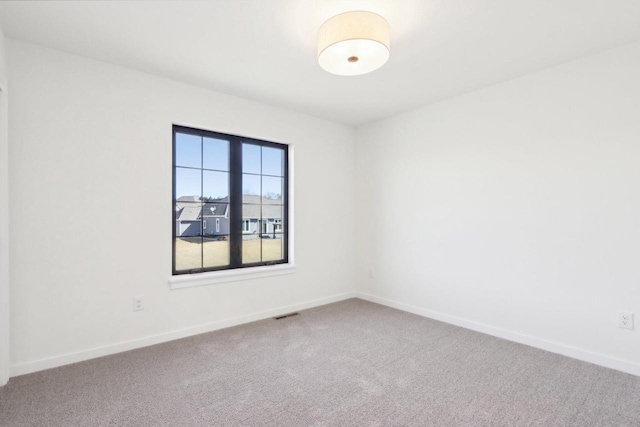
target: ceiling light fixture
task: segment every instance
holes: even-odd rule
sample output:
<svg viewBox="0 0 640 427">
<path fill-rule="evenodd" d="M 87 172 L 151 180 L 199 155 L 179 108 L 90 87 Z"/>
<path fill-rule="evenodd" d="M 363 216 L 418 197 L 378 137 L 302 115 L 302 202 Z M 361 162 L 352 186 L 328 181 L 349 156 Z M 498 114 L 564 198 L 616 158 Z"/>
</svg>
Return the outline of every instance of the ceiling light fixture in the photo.
<svg viewBox="0 0 640 427">
<path fill-rule="evenodd" d="M 388 22 L 380 15 L 366 11 L 350 11 L 335 16 L 326 21 L 320 28 L 318 34 L 318 60 L 321 67 L 328 72 L 339 75 L 358 75 L 368 73 L 377 69 L 387 62 L 390 52 L 390 31 Z"/>
</svg>

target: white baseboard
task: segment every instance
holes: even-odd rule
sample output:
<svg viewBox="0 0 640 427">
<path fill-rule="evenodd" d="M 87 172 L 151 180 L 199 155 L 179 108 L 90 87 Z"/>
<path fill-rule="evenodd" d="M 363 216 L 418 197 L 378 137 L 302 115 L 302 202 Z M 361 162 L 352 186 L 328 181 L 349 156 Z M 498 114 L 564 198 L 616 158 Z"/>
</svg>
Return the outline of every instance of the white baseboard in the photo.
<svg viewBox="0 0 640 427">
<path fill-rule="evenodd" d="M 182 329 L 122 342 L 37 360 L 14 364 L 10 367 L 10 376 L 13 377 L 78 362 L 170 341 L 234 326 L 264 319 L 300 310 L 311 308 L 356 297 L 355 292 L 341 294 L 255 313 L 208 323 Z"/>
<path fill-rule="evenodd" d="M 563 344 L 535 337 L 477 322 L 414 306 L 356 291 L 356 297 L 368 301 L 376 303 L 418 315 L 458 326 L 508 340 L 594 364 L 628 373 L 633 375 L 640 376 L 640 364 Z"/>
<path fill-rule="evenodd" d="M 418 315 L 523 344 L 605 367 L 640 376 L 640 364 L 551 341 L 546 340 L 430 310 L 360 292 L 350 292 L 242 316 L 217 321 L 146 337 L 47 358 L 15 364 L 10 367 L 10 376 L 13 377 L 78 362 L 170 341 L 281 315 L 294 311 L 302 310 L 344 300 L 355 297 Z"/>
</svg>

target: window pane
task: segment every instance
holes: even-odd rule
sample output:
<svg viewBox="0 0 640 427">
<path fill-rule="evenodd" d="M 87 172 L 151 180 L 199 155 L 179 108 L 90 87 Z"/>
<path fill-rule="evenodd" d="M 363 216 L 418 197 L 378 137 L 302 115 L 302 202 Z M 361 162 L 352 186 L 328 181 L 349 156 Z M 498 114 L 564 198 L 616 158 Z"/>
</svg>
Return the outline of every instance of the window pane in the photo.
<svg viewBox="0 0 640 427">
<path fill-rule="evenodd" d="M 202 219 L 203 235 L 207 237 L 216 236 L 223 236 L 229 234 L 229 205 L 225 203 L 204 203 L 202 211 Z"/>
<path fill-rule="evenodd" d="M 176 133 L 175 136 L 175 162 L 176 166 L 195 167 L 199 168 L 202 166 L 201 145 L 202 137 L 188 134 Z"/>
<path fill-rule="evenodd" d="M 246 143 L 242 143 L 242 154 L 243 158 L 242 160 L 243 168 L 242 173 L 248 173 L 261 174 L 261 146 Z"/>
<path fill-rule="evenodd" d="M 244 233 L 258 234 L 260 231 L 259 225 L 261 217 L 261 205 L 257 204 L 244 204 L 242 209 L 243 229 L 249 228 Z"/>
<path fill-rule="evenodd" d="M 203 265 L 205 268 L 212 267 L 216 267 L 229 265 L 229 243 L 228 236 L 219 236 L 215 238 L 203 238 Z"/>
<path fill-rule="evenodd" d="M 266 176 L 262 176 L 262 195 L 266 200 L 263 201 L 263 203 L 283 203 L 283 188 L 284 178 L 279 178 Z"/>
<path fill-rule="evenodd" d="M 229 141 L 204 137 L 203 140 L 203 168 L 208 169 L 214 169 L 224 171 L 229 171 Z"/>
<path fill-rule="evenodd" d="M 265 235 L 272 236 L 276 233 L 280 233 L 283 232 L 283 206 L 279 205 L 262 205 L 262 225 L 261 232 L 264 238 Z"/>
<path fill-rule="evenodd" d="M 255 198 L 248 198 L 253 200 L 244 200 L 244 202 L 256 203 L 260 203 L 259 197 L 258 197 L 261 193 L 261 181 L 259 175 L 255 175 L 243 174 L 242 179 L 243 195 L 256 196 Z"/>
<path fill-rule="evenodd" d="M 211 171 L 203 170 L 203 201 L 223 200 L 228 203 L 229 191 L 229 172 L 223 172 Z"/>
<path fill-rule="evenodd" d="M 176 237 L 193 237 L 202 235 L 201 224 L 202 226 L 201 217 L 202 205 L 199 203 L 192 203 L 176 202 L 175 209 L 176 231 Z"/>
<path fill-rule="evenodd" d="M 201 250 L 202 244 L 202 237 L 175 237 L 175 267 L 177 271 L 185 271 L 202 268 L 202 254 Z"/>
<path fill-rule="evenodd" d="M 262 238 L 262 262 L 282 260 L 283 258 L 284 239 L 282 234 L 277 234 L 269 238 Z"/>
<path fill-rule="evenodd" d="M 243 235 L 242 248 L 242 263 L 245 264 L 253 263 L 261 261 L 261 239 L 256 235 Z"/>
<path fill-rule="evenodd" d="M 284 176 L 284 150 L 275 148 L 267 147 L 262 147 L 262 174 L 267 175 Z"/>
<path fill-rule="evenodd" d="M 175 170 L 176 188 L 176 201 L 200 201 L 201 191 L 201 170 L 180 168 L 178 166 Z"/>
</svg>

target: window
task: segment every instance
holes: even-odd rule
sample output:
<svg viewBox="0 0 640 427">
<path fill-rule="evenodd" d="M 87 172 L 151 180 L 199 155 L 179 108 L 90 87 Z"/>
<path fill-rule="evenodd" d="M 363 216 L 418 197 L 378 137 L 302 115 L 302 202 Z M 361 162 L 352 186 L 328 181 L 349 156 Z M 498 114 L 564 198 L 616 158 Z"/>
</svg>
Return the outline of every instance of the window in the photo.
<svg viewBox="0 0 640 427">
<path fill-rule="evenodd" d="M 173 126 L 173 275 L 288 263 L 288 147 L 282 144 L 177 126 Z"/>
</svg>

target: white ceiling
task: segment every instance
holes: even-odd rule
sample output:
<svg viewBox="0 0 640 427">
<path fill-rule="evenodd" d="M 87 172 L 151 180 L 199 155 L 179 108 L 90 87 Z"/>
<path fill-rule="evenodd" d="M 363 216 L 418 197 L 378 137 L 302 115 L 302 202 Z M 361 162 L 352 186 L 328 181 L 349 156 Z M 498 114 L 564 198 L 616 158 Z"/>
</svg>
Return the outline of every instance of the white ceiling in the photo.
<svg viewBox="0 0 640 427">
<path fill-rule="evenodd" d="M 132 2 L 46 2 L 10 1 L 0 2 L 0 24 L 7 36 L 205 87 L 351 125 L 358 125 L 561 63 L 640 39 L 640 0 L 227 0 L 223 1 Z M 368 75 L 349 77 L 331 75 L 321 70 L 316 60 L 316 34 L 321 22 L 338 13 L 355 9 L 369 10 L 384 15 L 391 24 L 391 58 L 384 67 Z"/>
</svg>

